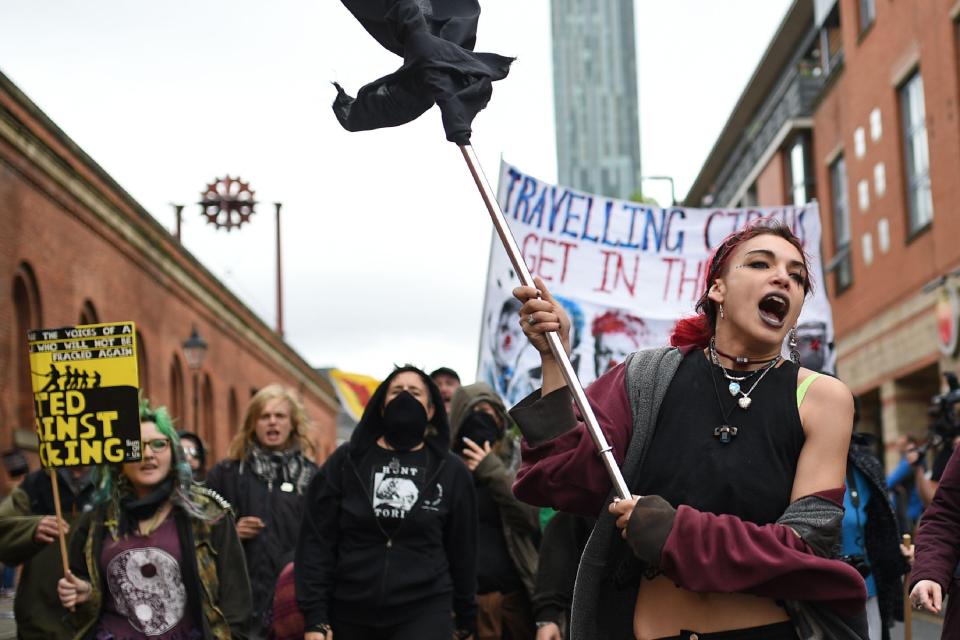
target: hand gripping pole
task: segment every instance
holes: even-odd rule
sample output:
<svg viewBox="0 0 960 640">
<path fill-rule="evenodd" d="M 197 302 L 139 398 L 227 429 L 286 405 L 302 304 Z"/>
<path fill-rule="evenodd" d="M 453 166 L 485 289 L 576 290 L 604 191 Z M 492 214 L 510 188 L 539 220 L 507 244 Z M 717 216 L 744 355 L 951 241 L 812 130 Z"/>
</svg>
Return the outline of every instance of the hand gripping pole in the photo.
<svg viewBox="0 0 960 640">
<path fill-rule="evenodd" d="M 553 354 L 560 367 L 564 378 L 610 477 L 619 498 L 628 499 L 632 496 L 617 465 L 611 449 L 603 433 L 557 332 L 547 332 L 546 337 Z M 490 216 L 497 233 L 523 286 L 535 287 L 533 278 L 527 267 L 517 244 L 510 230 L 494 193 L 487 180 L 471 145 L 458 145 L 468 166 Z"/>
</svg>

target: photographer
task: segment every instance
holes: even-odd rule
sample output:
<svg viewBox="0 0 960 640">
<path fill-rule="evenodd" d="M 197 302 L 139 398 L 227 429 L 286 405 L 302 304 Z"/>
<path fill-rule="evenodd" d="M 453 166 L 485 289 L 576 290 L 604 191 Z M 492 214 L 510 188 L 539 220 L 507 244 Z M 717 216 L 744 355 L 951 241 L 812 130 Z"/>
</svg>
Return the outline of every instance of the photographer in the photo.
<svg viewBox="0 0 960 640">
<path fill-rule="evenodd" d="M 502 402 L 490 386 L 482 382 L 460 388 L 454 395 L 451 406 L 451 423 L 453 434 L 453 451 L 463 457 L 468 469 L 473 473 L 477 494 L 479 521 L 477 556 L 478 600 L 478 640 L 499 640 L 504 637 L 514 640 L 533 639 L 535 631 L 530 600 L 532 596 L 537 568 L 537 544 L 539 533 L 538 509 L 520 502 L 512 495 L 512 486 L 515 476 L 515 443 L 505 432 L 509 420 Z"/>
<path fill-rule="evenodd" d="M 960 441 L 960 421 L 957 416 L 956 406 L 960 401 L 960 382 L 953 372 L 943 372 L 949 390 L 932 398 L 929 411 L 932 421 L 929 440 L 927 444 L 907 453 L 907 460 L 914 466 L 915 472 L 916 490 L 925 508 L 930 504 L 937 489 L 947 464 Z M 935 451 L 930 473 L 925 473 L 925 460 L 930 449 Z"/>
</svg>

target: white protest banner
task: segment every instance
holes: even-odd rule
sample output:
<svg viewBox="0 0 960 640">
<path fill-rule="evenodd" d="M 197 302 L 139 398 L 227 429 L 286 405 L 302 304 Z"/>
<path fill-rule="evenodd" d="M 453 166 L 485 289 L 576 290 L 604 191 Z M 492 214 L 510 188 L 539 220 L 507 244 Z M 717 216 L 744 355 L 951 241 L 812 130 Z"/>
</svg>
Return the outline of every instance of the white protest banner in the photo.
<svg viewBox="0 0 960 640">
<path fill-rule="evenodd" d="M 820 217 L 816 202 L 802 207 L 722 209 L 667 208 L 603 197 L 540 181 L 509 164 L 502 163 L 497 197 L 532 275 L 541 277 L 551 291 L 564 305 L 572 319 L 572 361 L 584 386 L 635 350 L 668 344 L 670 331 L 679 318 L 692 315 L 701 291 L 710 253 L 727 235 L 761 219 L 777 220 L 791 229 L 803 243 L 815 289 L 806 301 L 797 326 L 804 366 L 826 370 L 833 369 L 833 322 L 823 280 L 820 252 Z M 492 242 L 479 354 L 478 379 L 490 383 L 511 406 L 540 385 L 539 356 L 528 344 L 519 326 L 519 303 L 510 295 L 518 280 L 500 243 Z"/>
</svg>

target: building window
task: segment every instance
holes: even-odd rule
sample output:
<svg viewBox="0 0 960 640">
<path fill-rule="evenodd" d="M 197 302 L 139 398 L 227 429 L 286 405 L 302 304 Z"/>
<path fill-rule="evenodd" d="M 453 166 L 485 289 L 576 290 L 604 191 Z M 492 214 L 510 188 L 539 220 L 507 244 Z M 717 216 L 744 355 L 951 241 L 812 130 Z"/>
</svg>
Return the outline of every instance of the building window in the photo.
<svg viewBox="0 0 960 640">
<path fill-rule="evenodd" d="M 145 344 L 142 335 L 140 331 L 136 331 L 136 354 L 139 382 L 139 386 L 142 396 L 149 398 L 151 397 L 150 391 L 148 362 Z"/>
<path fill-rule="evenodd" d="M 231 387 L 228 396 L 228 422 L 227 433 L 231 438 L 237 432 L 240 427 L 239 420 L 239 411 L 237 397 L 235 389 Z"/>
<path fill-rule="evenodd" d="M 831 264 L 834 273 L 836 294 L 840 293 L 847 289 L 852 283 L 852 262 L 850 252 L 850 218 L 845 159 L 841 154 L 830 166 L 831 191 L 833 216 L 834 258 Z"/>
<path fill-rule="evenodd" d="M 184 427 L 188 422 L 185 418 L 184 387 L 183 370 L 178 356 L 174 353 L 170 368 L 169 393 L 169 410 L 176 423 Z"/>
<path fill-rule="evenodd" d="M 787 168 L 790 201 L 795 206 L 804 206 L 809 202 L 812 196 L 811 173 L 808 168 L 807 138 L 801 135 L 797 137 L 789 149 Z"/>
<path fill-rule="evenodd" d="M 933 212 L 929 167 L 929 159 L 922 77 L 918 70 L 899 88 L 899 98 L 902 118 L 903 142 L 905 157 L 905 172 L 909 219 L 909 229 L 911 234 L 918 232 L 932 222 Z"/>
<path fill-rule="evenodd" d="M 29 358 L 27 331 L 43 328 L 42 323 L 39 288 L 33 271 L 29 264 L 21 263 L 14 276 L 12 287 L 13 319 L 13 337 L 12 350 L 13 368 L 15 372 L 15 415 L 13 427 L 28 432 L 34 430 L 34 416 L 32 380 Z"/>
<path fill-rule="evenodd" d="M 97 312 L 92 302 L 89 299 L 84 301 L 79 316 L 79 320 L 78 324 L 83 325 L 97 324 L 99 321 Z"/>
<path fill-rule="evenodd" d="M 860 32 L 861 34 L 867 30 L 874 22 L 876 17 L 876 9 L 875 0 L 859 0 L 859 20 Z"/>
<path fill-rule="evenodd" d="M 216 449 L 217 441 L 217 437 L 215 425 L 214 396 L 210 375 L 205 373 L 203 378 L 202 387 L 202 414 L 201 437 L 207 443 L 207 447 L 212 451 Z"/>
</svg>

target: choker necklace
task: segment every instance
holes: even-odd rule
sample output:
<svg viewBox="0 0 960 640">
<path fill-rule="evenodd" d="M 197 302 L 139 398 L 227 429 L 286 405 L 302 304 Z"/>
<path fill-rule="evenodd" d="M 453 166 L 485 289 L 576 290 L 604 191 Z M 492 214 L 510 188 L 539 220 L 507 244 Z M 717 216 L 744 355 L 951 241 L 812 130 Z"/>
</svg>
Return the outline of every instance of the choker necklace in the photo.
<svg viewBox="0 0 960 640">
<path fill-rule="evenodd" d="M 779 359 L 782 356 L 779 354 L 772 358 L 766 358 L 752 359 L 745 356 L 733 356 L 723 352 L 716 348 L 715 341 L 715 337 L 712 337 L 709 346 L 711 351 L 733 361 L 738 365 L 761 364 L 767 364 Z"/>
<path fill-rule="evenodd" d="M 711 362 L 718 367 L 729 382 L 728 389 L 730 395 L 735 396 L 740 395 L 737 404 L 744 410 L 748 410 L 752 402 L 750 395 L 769 371 L 777 365 L 782 356 L 778 355 L 767 363 L 765 366 L 750 373 L 744 376 L 740 377 L 730 375 L 719 363 L 718 353 L 712 342 L 709 350 L 710 352 Z M 742 391 L 740 383 L 750 378 L 758 373 L 760 374 L 747 392 Z M 719 392 L 716 388 L 716 383 L 714 379 L 714 386 L 718 396 L 719 402 Z M 724 410 L 721 404 L 721 412 Z"/>
</svg>

